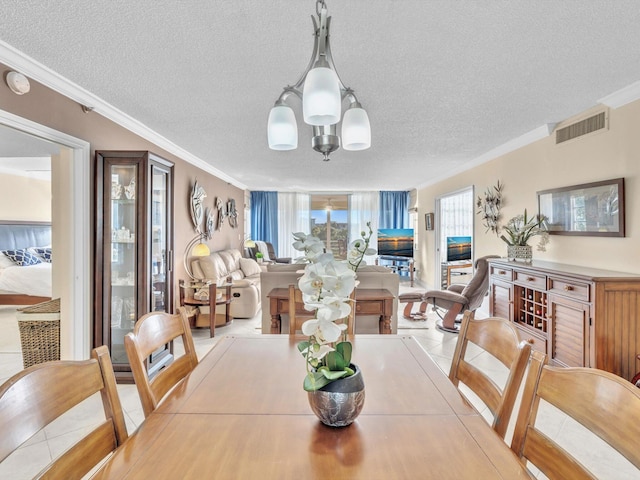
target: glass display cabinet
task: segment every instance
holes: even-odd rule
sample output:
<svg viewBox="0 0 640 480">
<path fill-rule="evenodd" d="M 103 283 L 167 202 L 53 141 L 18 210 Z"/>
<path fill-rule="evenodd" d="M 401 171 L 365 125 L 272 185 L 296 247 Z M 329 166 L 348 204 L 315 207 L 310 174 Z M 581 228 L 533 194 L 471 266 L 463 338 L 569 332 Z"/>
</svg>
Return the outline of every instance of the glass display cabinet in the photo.
<svg viewBox="0 0 640 480">
<path fill-rule="evenodd" d="M 94 346 L 105 344 L 109 347 L 117 380 L 122 384 L 133 380 L 124 346 L 124 336 L 131 331 L 137 319 L 144 314 L 153 311 L 173 312 L 173 220 L 172 210 L 173 164 L 149 152 L 143 151 L 96 151 L 96 236 L 95 301 L 93 340 Z M 150 375 L 171 360 L 171 353 L 168 347 L 155 352 L 147 361 Z"/>
</svg>

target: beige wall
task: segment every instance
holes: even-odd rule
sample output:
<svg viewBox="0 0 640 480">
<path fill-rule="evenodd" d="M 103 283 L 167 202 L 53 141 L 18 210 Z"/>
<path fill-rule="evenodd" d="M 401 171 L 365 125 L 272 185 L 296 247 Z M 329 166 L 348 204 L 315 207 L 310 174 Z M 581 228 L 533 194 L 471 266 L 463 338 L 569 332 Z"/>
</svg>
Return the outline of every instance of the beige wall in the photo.
<svg viewBox="0 0 640 480">
<path fill-rule="evenodd" d="M 419 250 L 416 256 L 422 267 L 418 276 L 422 283 L 431 287 L 437 284 L 434 280 L 435 231 L 424 231 L 424 213 L 435 211 L 435 197 L 474 185 L 476 198 L 499 180 L 504 184 L 503 197 L 502 224 L 527 208 L 528 212 L 538 212 L 536 191 L 621 177 L 625 178 L 626 238 L 551 235 L 546 253 L 536 251 L 534 242 L 534 258 L 551 261 L 640 274 L 640 224 L 637 220 L 640 210 L 639 180 L 640 168 L 640 100 L 631 104 L 609 111 L 609 129 L 581 137 L 559 145 L 555 145 L 555 134 L 434 185 L 419 189 L 418 196 L 420 231 Z M 474 232 L 475 258 L 492 253 L 506 256 L 506 244 L 496 236 L 485 232 L 485 228 L 476 214 Z M 569 123 L 597 110 L 593 109 L 562 123 Z"/>
<path fill-rule="evenodd" d="M 225 202 L 232 198 L 235 199 L 238 215 L 238 229 L 232 229 L 226 221 L 221 230 L 217 230 L 209 244 L 211 250 L 241 247 L 244 227 L 244 191 L 196 167 L 120 126 L 95 112 L 84 113 L 80 105 L 74 101 L 49 89 L 35 81 L 31 80 L 31 90 L 27 95 L 18 96 L 11 92 L 3 81 L 0 85 L 0 109 L 91 143 L 91 153 L 90 159 L 92 179 L 95 174 L 95 150 L 148 150 L 175 163 L 174 173 L 175 225 L 175 263 L 175 285 L 178 279 L 185 278 L 185 273 L 182 264 L 183 253 L 187 243 L 195 235 L 189 211 L 189 195 L 191 187 L 196 178 L 206 191 L 207 195 L 205 206 L 213 208 L 216 197 L 221 197 Z M 0 77 L 4 78 L 11 69 L 0 63 Z M 93 218 L 95 214 L 95 205 L 93 197 L 91 205 L 87 205 Z"/>
<path fill-rule="evenodd" d="M 37 221 L 51 221 L 51 181 L 33 179 L 28 177 L 8 174 L 0 174 L 0 191 L 2 195 L 0 203 L 0 220 Z"/>
</svg>

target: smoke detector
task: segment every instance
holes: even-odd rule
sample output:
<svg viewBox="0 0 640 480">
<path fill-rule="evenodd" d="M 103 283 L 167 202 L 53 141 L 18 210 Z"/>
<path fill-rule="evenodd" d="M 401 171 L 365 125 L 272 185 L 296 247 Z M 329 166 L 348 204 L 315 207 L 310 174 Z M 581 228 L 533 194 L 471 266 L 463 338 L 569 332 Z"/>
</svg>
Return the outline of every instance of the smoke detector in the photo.
<svg viewBox="0 0 640 480">
<path fill-rule="evenodd" d="M 9 87 L 12 91 L 18 95 L 22 95 L 30 91 L 30 84 L 28 78 L 22 74 L 14 71 L 12 71 L 7 74 L 6 78 L 6 82 Z"/>
</svg>

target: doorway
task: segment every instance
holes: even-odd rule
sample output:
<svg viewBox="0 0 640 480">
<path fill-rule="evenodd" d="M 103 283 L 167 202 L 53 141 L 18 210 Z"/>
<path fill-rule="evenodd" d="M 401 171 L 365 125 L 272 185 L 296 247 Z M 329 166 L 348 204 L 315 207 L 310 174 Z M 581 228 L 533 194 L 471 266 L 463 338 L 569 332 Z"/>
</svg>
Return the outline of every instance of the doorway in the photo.
<svg viewBox="0 0 640 480">
<path fill-rule="evenodd" d="M 436 269 L 434 277 L 439 283 L 438 288 L 446 289 L 450 283 L 467 283 L 471 277 L 473 270 L 474 195 L 474 187 L 470 186 L 461 190 L 451 192 L 436 198 L 436 213 L 435 226 L 436 241 L 435 262 Z"/>
<path fill-rule="evenodd" d="M 56 266 L 54 274 L 55 296 L 61 298 L 61 359 L 85 359 L 89 357 L 91 341 L 90 308 L 90 212 L 88 207 L 90 203 L 89 172 L 90 147 L 88 142 L 36 123 L 0 109 L 0 128 L 9 128 L 58 147 L 58 153 L 52 155 L 52 222 L 56 227 L 52 232 L 52 247 L 56 252 Z"/>
</svg>

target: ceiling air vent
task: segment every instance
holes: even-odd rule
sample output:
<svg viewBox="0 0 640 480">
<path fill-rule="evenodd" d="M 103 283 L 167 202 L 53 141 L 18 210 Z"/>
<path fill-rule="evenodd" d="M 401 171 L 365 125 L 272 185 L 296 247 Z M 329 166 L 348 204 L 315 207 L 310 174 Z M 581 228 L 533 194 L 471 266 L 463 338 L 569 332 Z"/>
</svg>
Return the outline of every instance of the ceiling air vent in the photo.
<svg viewBox="0 0 640 480">
<path fill-rule="evenodd" d="M 582 120 L 562 128 L 556 130 L 556 145 L 590 133 L 606 128 L 606 124 L 607 118 L 604 111 Z"/>
</svg>

